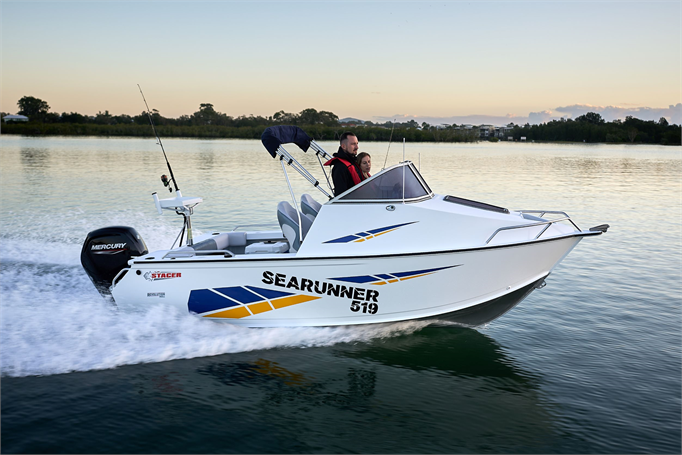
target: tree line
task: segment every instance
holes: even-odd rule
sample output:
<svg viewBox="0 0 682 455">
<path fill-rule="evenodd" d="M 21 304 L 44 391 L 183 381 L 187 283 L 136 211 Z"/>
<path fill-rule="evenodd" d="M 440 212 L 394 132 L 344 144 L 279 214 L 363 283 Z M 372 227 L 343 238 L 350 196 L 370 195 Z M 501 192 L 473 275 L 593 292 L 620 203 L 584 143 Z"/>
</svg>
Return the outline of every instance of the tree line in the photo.
<svg viewBox="0 0 682 455">
<path fill-rule="evenodd" d="M 682 145 L 682 128 L 678 125 L 672 125 L 662 116 L 658 122 L 651 120 L 647 121 L 628 116 L 624 120 L 618 119 L 611 122 L 606 122 L 599 113 L 589 112 L 574 119 L 560 119 L 537 125 L 514 126 L 510 134 L 516 141 L 523 137 L 529 140 L 555 142 L 560 141 L 573 142 L 642 143 L 670 145 Z"/>
<path fill-rule="evenodd" d="M 338 124 L 338 116 L 329 111 L 319 111 L 311 108 L 303 110 L 297 114 L 280 111 L 268 117 L 256 116 L 245 116 L 233 117 L 215 110 L 213 104 L 207 103 L 201 103 L 198 110 L 190 115 L 182 115 L 177 118 L 163 117 L 156 108 L 152 110 L 151 115 L 156 125 L 189 126 L 218 126 L 239 127 L 281 124 L 306 125 L 317 125 L 334 126 Z M 94 116 L 89 116 L 74 112 L 58 114 L 50 111 L 50 106 L 46 101 L 30 96 L 24 96 L 17 103 L 19 109 L 18 114 L 27 116 L 33 122 L 49 124 L 60 123 L 107 125 L 149 125 L 149 117 L 146 111 L 134 116 L 125 114 L 119 115 L 111 115 L 109 111 L 99 112 Z M 8 114 L 2 113 L 3 117 Z"/>
<path fill-rule="evenodd" d="M 259 139 L 265 127 L 276 125 L 299 125 L 316 140 L 335 140 L 350 127 L 339 124 L 339 117 L 331 112 L 307 108 L 298 113 L 277 112 L 267 117 L 253 115 L 234 117 L 216 111 L 211 103 L 201 103 L 198 110 L 190 115 L 182 115 L 177 118 L 164 117 L 156 109 L 152 110 L 151 116 L 161 137 L 231 138 Z M 501 136 L 504 141 L 510 136 L 517 141 L 524 137 L 529 141 L 543 141 L 635 143 L 651 143 L 669 145 L 682 145 L 682 128 L 678 125 L 670 125 L 664 117 L 657 122 L 640 120 L 630 116 L 623 120 L 605 121 L 599 113 L 590 112 L 575 119 L 560 119 L 537 125 L 507 125 L 508 131 Z M 30 122 L 3 124 L 2 132 L 6 134 L 39 135 L 128 136 L 148 137 L 152 135 L 146 110 L 137 115 L 113 115 L 106 111 L 89 116 L 74 112 L 58 114 L 51 112 L 49 104 L 39 98 L 24 96 L 17 103 L 19 109 L 18 114 L 29 117 Z M 405 122 L 364 123 L 351 128 L 361 141 L 384 141 L 405 139 L 411 142 L 471 142 L 481 140 L 478 127 L 466 128 L 462 125 L 441 125 L 435 126 L 410 120 Z M 3 118 L 7 113 L 0 113 Z"/>
</svg>

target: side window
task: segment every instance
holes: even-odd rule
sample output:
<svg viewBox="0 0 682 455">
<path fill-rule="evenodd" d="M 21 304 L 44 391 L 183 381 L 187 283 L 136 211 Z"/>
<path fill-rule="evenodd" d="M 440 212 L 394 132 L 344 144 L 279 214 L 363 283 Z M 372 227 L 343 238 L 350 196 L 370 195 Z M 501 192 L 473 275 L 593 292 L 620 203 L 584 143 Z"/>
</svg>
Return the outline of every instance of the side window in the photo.
<svg viewBox="0 0 682 455">
<path fill-rule="evenodd" d="M 403 198 L 403 180 L 405 188 L 404 195 L 405 199 L 419 198 L 428 194 L 412 171 L 409 166 L 401 166 L 378 175 L 376 177 L 361 184 L 352 192 L 341 198 L 343 200 L 374 200 L 389 199 L 394 200 Z"/>
</svg>

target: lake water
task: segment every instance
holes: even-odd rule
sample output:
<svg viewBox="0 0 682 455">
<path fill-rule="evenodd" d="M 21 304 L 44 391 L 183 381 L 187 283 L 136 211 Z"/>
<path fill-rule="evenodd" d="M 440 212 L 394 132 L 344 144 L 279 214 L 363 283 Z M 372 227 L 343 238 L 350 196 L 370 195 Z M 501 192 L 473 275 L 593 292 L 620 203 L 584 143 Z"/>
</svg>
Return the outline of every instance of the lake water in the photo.
<svg viewBox="0 0 682 455">
<path fill-rule="evenodd" d="M 164 191 L 158 176 L 167 172 L 162 153 L 153 140 L 89 138 L 28 138 L 1 136 L 1 177 L 0 248 L 2 452 L 8 453 L 602 453 L 681 453 L 681 424 L 682 160 L 680 147 L 498 143 L 464 144 L 406 144 L 406 158 L 418 163 L 432 190 L 515 209 L 565 210 L 582 229 L 608 222 L 608 234 L 583 240 L 547 280 L 547 285 L 500 319 L 483 328 L 429 327 L 413 322 L 364 327 L 249 329 L 196 319 L 158 306 L 138 315 L 118 312 L 97 293 L 78 262 L 81 244 L 90 230 L 109 225 L 135 226 L 151 250 L 169 247 L 180 230 L 181 217 L 156 214 L 150 193 Z M 205 232 L 249 224 L 276 224 L 276 203 L 290 197 L 279 163 L 271 159 L 257 140 L 165 140 L 164 144 L 183 195 L 204 197 L 193 219 L 194 229 Z M 362 142 L 359 148 L 372 154 L 375 172 L 383 166 L 389 144 Z M 324 201 L 299 175 L 289 172 L 297 197 L 304 191 Z M 386 161 L 390 165 L 402 159 L 402 143 L 393 143 Z M 303 154 L 301 161 L 321 176 L 315 156 Z M 337 145 L 323 141 L 322 146 L 332 153 Z"/>
</svg>

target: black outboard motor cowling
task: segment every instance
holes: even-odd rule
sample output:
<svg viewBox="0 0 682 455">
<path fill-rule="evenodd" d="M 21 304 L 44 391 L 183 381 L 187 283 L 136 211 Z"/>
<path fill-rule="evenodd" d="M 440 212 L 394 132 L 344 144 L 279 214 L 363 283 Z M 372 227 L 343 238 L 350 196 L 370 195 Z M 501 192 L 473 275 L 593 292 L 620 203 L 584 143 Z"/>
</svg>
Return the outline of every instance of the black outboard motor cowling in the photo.
<svg viewBox="0 0 682 455">
<path fill-rule="evenodd" d="M 111 295 L 109 289 L 115 276 L 128 265 L 128 261 L 133 257 L 145 255 L 148 251 L 145 243 L 139 234 L 134 228 L 125 226 L 111 226 L 92 231 L 88 235 L 83 245 L 81 253 L 81 262 L 83 267 L 99 292 L 105 297 Z"/>
</svg>

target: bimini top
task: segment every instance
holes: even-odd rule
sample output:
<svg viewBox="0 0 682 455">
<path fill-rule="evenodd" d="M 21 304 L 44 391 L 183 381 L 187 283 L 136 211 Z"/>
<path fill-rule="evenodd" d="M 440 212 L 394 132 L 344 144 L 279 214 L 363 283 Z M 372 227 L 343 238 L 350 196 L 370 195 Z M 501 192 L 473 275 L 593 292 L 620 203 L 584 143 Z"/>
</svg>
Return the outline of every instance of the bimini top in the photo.
<svg viewBox="0 0 682 455">
<path fill-rule="evenodd" d="M 322 149 L 307 133 L 297 126 L 282 125 L 269 127 L 264 131 L 261 137 L 262 143 L 273 158 L 279 156 L 283 167 L 285 163 L 291 166 L 326 196 L 334 203 L 345 202 L 383 202 L 390 201 L 415 202 L 433 197 L 433 193 L 419 172 L 410 161 L 405 161 L 380 171 L 373 176 L 334 198 L 319 186 L 320 182 L 284 149 L 283 144 L 293 143 L 306 153 L 311 148 L 319 158 L 329 159 L 333 157 Z M 327 177 L 327 182 L 331 190 L 331 183 Z M 326 176 L 321 160 L 320 165 Z"/>
<path fill-rule="evenodd" d="M 277 154 L 276 152 L 280 145 L 290 143 L 294 143 L 305 152 L 307 151 L 310 146 L 312 138 L 300 128 L 296 126 L 286 126 L 275 126 L 269 127 L 262 133 L 261 140 L 263 144 L 272 157 L 275 158 Z"/>
</svg>

